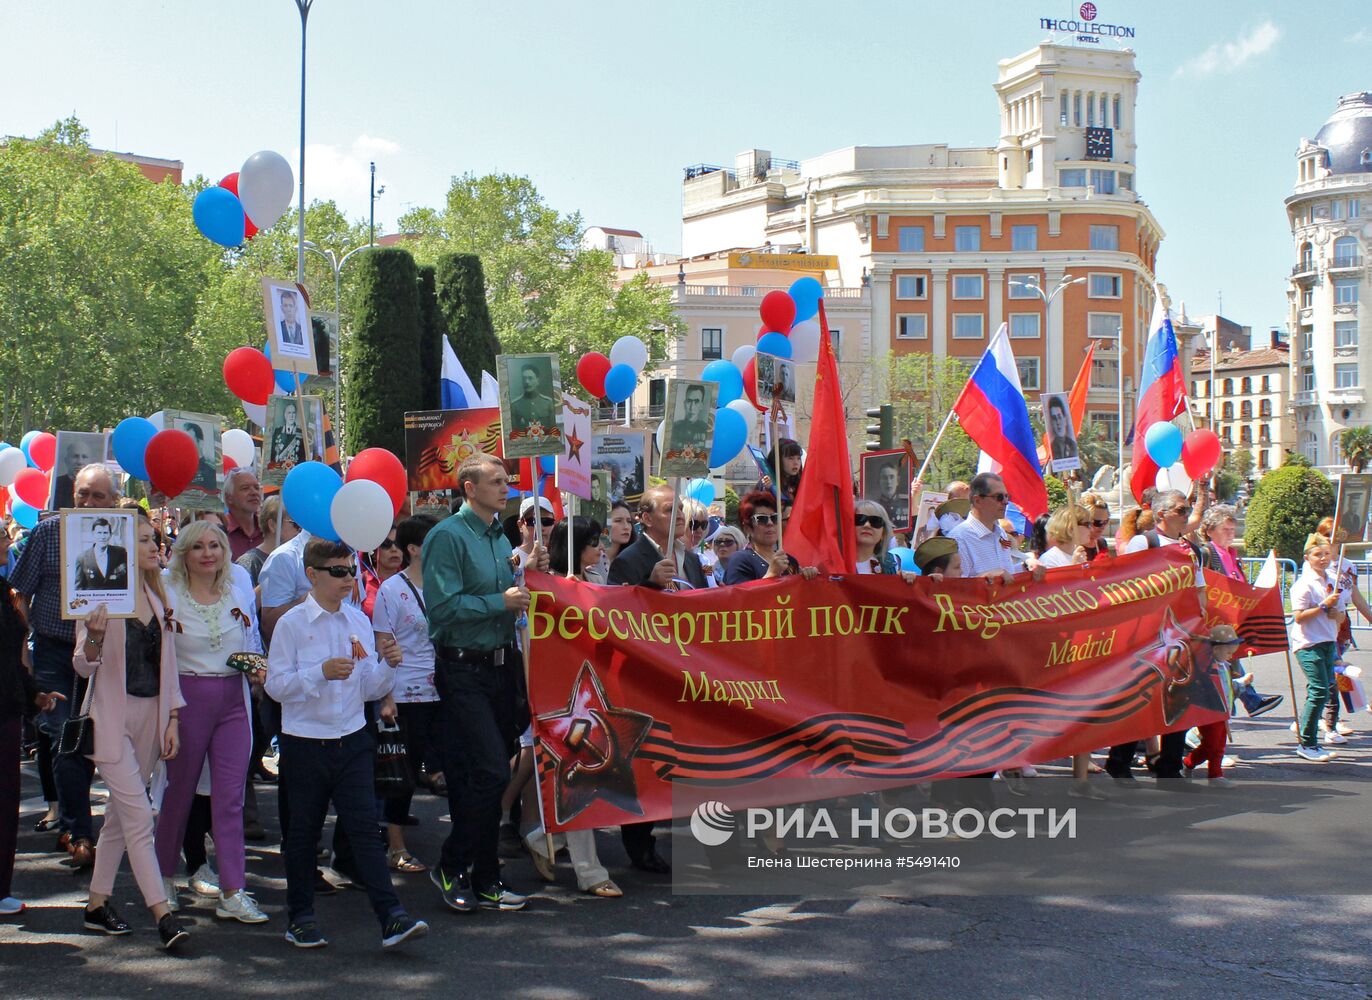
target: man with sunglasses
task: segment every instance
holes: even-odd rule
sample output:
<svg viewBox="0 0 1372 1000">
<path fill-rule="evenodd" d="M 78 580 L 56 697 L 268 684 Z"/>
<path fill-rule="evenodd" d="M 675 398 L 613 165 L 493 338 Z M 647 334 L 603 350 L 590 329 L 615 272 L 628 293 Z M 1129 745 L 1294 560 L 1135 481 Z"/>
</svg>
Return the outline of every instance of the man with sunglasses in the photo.
<svg viewBox="0 0 1372 1000">
<path fill-rule="evenodd" d="M 536 556 L 537 550 L 547 550 L 553 528 L 557 522 L 552 504 L 548 498 L 530 496 L 523 499 L 520 506 L 519 518 L 521 545 L 517 551 L 522 566 Z"/>
</svg>

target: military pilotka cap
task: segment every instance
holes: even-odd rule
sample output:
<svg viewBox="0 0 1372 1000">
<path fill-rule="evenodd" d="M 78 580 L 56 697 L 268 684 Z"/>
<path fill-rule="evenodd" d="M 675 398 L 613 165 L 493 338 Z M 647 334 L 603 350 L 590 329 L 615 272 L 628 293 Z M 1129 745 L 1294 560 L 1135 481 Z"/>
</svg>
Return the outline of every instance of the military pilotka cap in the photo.
<svg viewBox="0 0 1372 1000">
<path fill-rule="evenodd" d="M 1221 624 L 1213 627 L 1207 640 L 1213 645 L 1219 646 L 1239 644 L 1241 640 L 1232 626 Z"/>
<path fill-rule="evenodd" d="M 970 509 L 970 500 L 965 498 L 960 499 L 954 498 L 946 501 L 939 505 L 935 510 L 935 515 L 939 517 L 950 513 L 965 518 L 969 515 Z"/>
<path fill-rule="evenodd" d="M 957 542 L 951 538 L 944 536 L 934 536 L 921 543 L 914 551 L 914 561 L 922 574 L 928 565 L 938 559 L 958 552 Z"/>
</svg>

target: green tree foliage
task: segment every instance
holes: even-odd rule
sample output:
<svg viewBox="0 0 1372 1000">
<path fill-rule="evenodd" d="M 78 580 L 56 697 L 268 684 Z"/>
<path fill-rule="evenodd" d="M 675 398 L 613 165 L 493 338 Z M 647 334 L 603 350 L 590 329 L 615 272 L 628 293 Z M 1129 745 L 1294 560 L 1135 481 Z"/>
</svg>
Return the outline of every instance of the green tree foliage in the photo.
<svg viewBox="0 0 1372 1000">
<path fill-rule="evenodd" d="M 420 408 L 422 396 L 417 375 L 421 370 L 421 313 L 418 275 L 413 257 L 406 250 L 381 248 L 362 255 L 358 268 L 352 333 L 344 349 L 345 444 L 350 455 L 369 447 L 384 447 L 399 455 L 404 453 L 403 413 Z"/>
<path fill-rule="evenodd" d="M 500 340 L 496 337 L 486 299 L 486 285 L 482 262 L 478 255 L 452 253 L 440 257 L 435 268 L 436 282 L 436 301 L 440 319 L 446 328 L 458 359 L 475 388 L 480 391 L 483 370 L 497 375 L 495 357 L 502 352 Z"/>
<path fill-rule="evenodd" d="M 1290 463 L 1267 473 L 1259 482 L 1247 510 L 1245 529 L 1245 549 L 1255 557 L 1275 548 L 1279 557 L 1301 562 L 1304 541 L 1321 519 L 1334 513 L 1335 494 L 1333 485 L 1327 477 L 1307 466 Z"/>
<path fill-rule="evenodd" d="M 420 377 L 421 409 L 428 410 L 438 409 L 441 402 L 440 382 L 442 366 L 442 345 L 447 332 L 437 303 L 435 269 L 431 264 L 418 267 L 418 289 L 421 323 L 420 360 Z"/>
<path fill-rule="evenodd" d="M 1339 435 L 1340 447 L 1344 457 L 1355 473 L 1362 473 L 1372 462 L 1372 427 L 1362 426 L 1345 429 Z"/>
<path fill-rule="evenodd" d="M 922 461 L 969 376 L 971 368 L 957 358 L 915 353 L 904 355 L 889 355 L 887 363 L 888 396 L 895 408 L 895 435 L 897 439 L 909 438 Z M 928 490 L 941 490 L 948 482 L 958 479 L 969 480 L 975 473 L 980 450 L 954 420 L 944 433 L 925 478 Z"/>
<path fill-rule="evenodd" d="M 491 322 L 498 341 L 508 353 L 558 352 L 564 371 L 571 372 L 580 355 L 593 351 L 608 352 L 615 339 L 630 333 L 646 341 L 652 359 L 664 358 L 668 338 L 680 334 L 684 328 L 672 309 L 670 288 L 652 285 L 642 275 L 618 287 L 611 254 L 580 247 L 584 225 L 578 213 L 563 215 L 546 203 L 528 178 L 501 174 L 455 177 L 442 209 L 420 208 L 401 217 L 400 228 L 415 237 L 409 245 L 419 262 L 436 263 L 444 254 L 474 254 L 481 259 Z M 462 353 L 450 324 L 465 369 L 479 386 L 480 373 Z"/>
</svg>

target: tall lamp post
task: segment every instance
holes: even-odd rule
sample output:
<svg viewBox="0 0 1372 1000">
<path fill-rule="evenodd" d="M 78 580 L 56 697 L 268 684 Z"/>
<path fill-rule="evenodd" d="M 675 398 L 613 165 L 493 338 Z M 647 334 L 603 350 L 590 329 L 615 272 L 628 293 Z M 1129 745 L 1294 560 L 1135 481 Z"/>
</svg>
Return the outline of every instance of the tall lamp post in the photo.
<svg viewBox="0 0 1372 1000">
<path fill-rule="evenodd" d="M 369 243 L 374 246 L 375 242 L 375 200 L 385 192 L 385 184 L 377 188 L 376 181 L 376 169 L 374 160 L 370 165 L 370 210 Z"/>
<path fill-rule="evenodd" d="M 334 307 L 335 330 L 340 346 L 338 367 L 335 373 L 335 430 L 341 463 L 345 456 L 343 447 L 341 409 L 342 371 L 341 328 L 341 270 L 348 260 L 357 253 L 374 248 L 369 244 L 356 247 L 339 257 L 333 249 L 320 247 L 312 241 L 302 242 L 301 256 L 307 250 L 318 255 L 327 261 L 333 276 L 335 292 Z"/>
<path fill-rule="evenodd" d="M 300 136 L 298 172 L 299 188 L 298 201 L 298 281 L 304 283 L 305 261 L 305 185 L 306 91 L 306 52 L 307 18 L 314 0 L 294 0 L 299 12 L 301 24 L 301 76 L 300 99 Z"/>
<path fill-rule="evenodd" d="M 1052 382 L 1053 367 L 1052 358 L 1051 306 L 1054 299 L 1069 287 L 1086 282 L 1086 277 L 1069 277 L 1065 275 L 1050 293 L 1045 293 L 1037 280 L 1029 280 L 1011 279 L 1010 284 L 1015 287 L 1023 288 L 1031 291 L 1044 301 L 1044 366 L 1046 370 L 1045 376 L 1041 381 L 1045 392 L 1055 392 Z"/>
</svg>

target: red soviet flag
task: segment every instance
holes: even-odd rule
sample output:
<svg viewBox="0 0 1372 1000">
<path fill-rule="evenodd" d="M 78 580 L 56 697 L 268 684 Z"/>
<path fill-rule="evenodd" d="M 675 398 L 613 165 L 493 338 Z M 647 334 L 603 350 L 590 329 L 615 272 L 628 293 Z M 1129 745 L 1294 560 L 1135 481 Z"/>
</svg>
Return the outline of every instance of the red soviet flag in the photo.
<svg viewBox="0 0 1372 1000">
<path fill-rule="evenodd" d="M 855 573 L 854 499 L 845 414 L 837 366 L 828 332 L 823 300 L 820 299 L 818 316 L 821 334 L 814 399 L 806 463 L 783 540 L 786 551 L 797 559 L 801 566 L 815 566 L 825 573 Z"/>
</svg>

